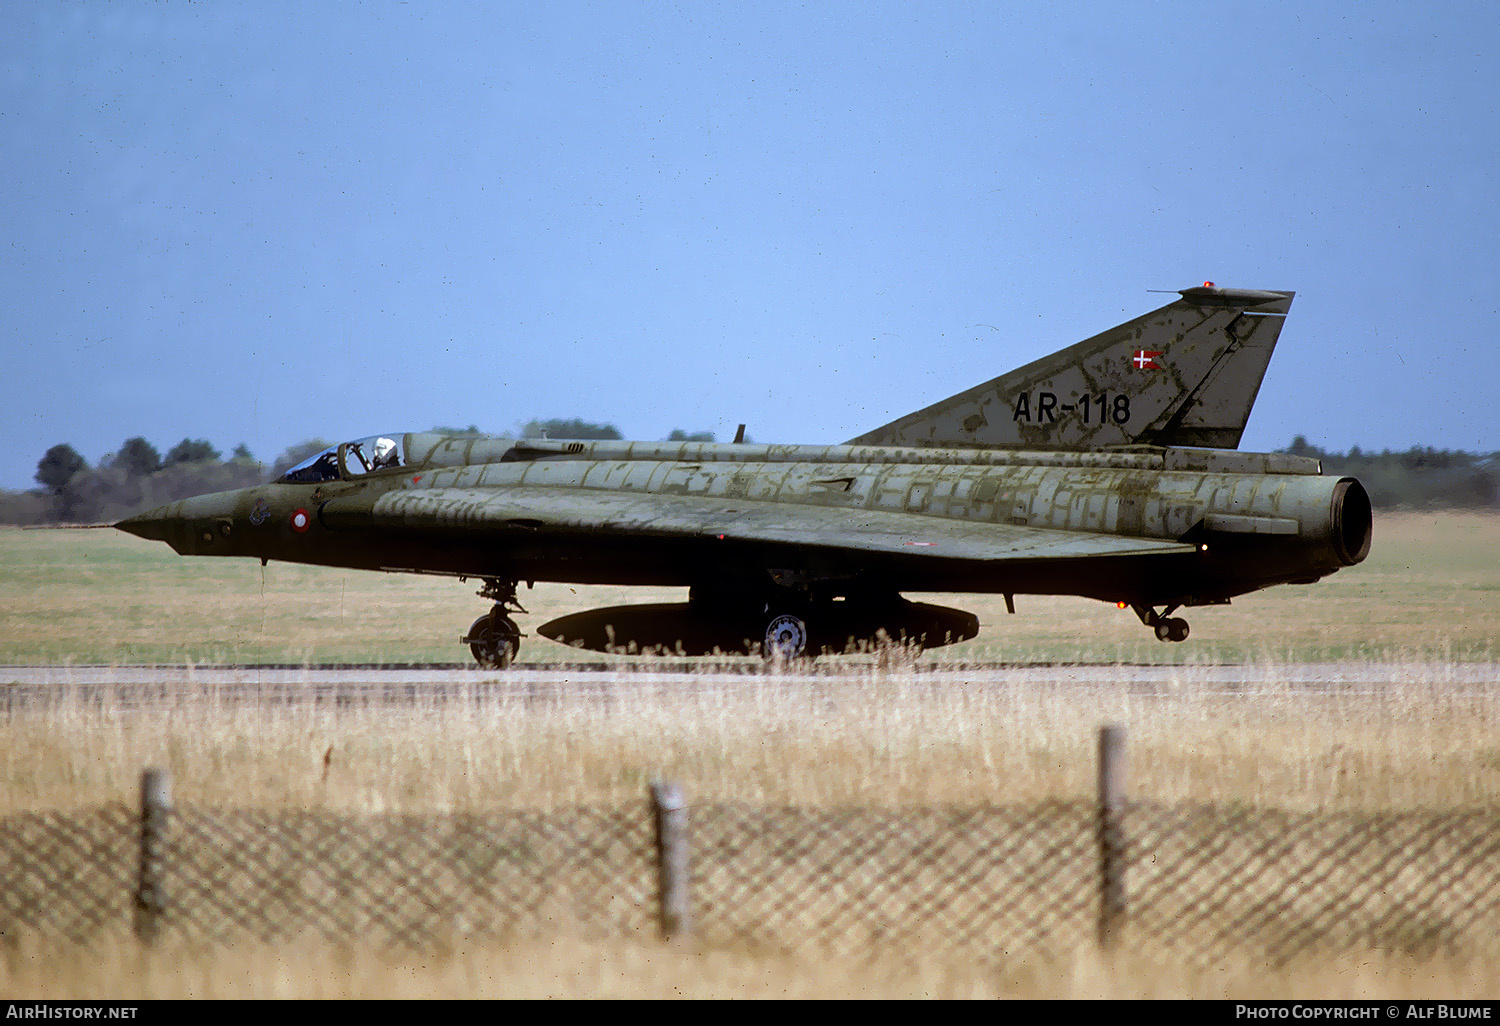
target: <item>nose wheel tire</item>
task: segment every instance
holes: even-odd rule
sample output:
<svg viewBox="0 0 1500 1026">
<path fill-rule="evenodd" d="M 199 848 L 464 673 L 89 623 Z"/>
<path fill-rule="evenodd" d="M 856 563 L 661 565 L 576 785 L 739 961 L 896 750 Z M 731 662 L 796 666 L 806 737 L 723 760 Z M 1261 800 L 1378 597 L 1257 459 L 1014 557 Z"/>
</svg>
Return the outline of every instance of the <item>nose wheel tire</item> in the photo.
<svg viewBox="0 0 1500 1026">
<path fill-rule="evenodd" d="M 490 614 L 481 617 L 474 622 L 463 641 L 468 644 L 477 663 L 484 669 L 504 669 L 511 665 L 518 651 L 521 632 L 515 623 L 508 617 Z"/>
<path fill-rule="evenodd" d="M 808 632 L 806 622 L 795 614 L 783 613 L 771 619 L 765 631 L 762 652 L 766 659 L 776 661 L 788 661 L 802 656 L 807 651 Z"/>
</svg>

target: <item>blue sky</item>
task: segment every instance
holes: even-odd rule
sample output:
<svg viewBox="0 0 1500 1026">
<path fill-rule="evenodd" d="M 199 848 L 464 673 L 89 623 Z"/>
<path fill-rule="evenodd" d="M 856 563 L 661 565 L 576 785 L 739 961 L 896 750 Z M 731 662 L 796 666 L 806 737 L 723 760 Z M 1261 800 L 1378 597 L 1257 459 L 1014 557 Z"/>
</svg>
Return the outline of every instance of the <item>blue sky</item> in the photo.
<svg viewBox="0 0 1500 1026">
<path fill-rule="evenodd" d="M 835 443 L 1166 302 L 1148 290 L 1218 284 L 1299 292 L 1242 447 L 1277 449 L 1298 432 L 1327 447 L 1500 449 L 1497 251 L 1500 247 L 1500 10 L 1489 4 L 1100 3 L 1081 7 L 924 3 L 104 4 L 10 2 L 0 48 L 0 138 L 4 376 L 0 487 L 26 488 L 46 447 L 68 441 L 92 462 L 138 433 L 165 450 L 183 437 L 207 438 L 226 452 L 242 441 L 264 462 L 307 437 L 341 438 L 445 424 L 504 431 L 537 416 L 613 421 L 631 438 L 660 438 L 676 427 L 730 437 L 740 421 L 757 441 Z"/>
</svg>

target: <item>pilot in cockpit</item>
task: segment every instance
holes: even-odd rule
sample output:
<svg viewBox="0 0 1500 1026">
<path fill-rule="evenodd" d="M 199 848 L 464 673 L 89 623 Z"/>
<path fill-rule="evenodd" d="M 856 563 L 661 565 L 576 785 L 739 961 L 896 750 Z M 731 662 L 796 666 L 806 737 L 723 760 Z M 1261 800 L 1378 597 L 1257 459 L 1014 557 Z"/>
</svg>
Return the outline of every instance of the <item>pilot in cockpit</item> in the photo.
<svg viewBox="0 0 1500 1026">
<path fill-rule="evenodd" d="M 376 440 L 373 449 L 373 459 L 370 470 L 377 470 L 399 465 L 399 457 L 395 441 L 386 437 L 381 437 Z"/>
</svg>

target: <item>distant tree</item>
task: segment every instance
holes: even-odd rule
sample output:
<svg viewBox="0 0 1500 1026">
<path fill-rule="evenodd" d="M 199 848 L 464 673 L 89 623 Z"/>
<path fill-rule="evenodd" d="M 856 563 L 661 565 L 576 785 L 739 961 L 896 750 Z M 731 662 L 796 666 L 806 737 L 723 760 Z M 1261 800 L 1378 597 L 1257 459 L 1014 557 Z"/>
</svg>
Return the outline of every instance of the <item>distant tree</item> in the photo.
<svg viewBox="0 0 1500 1026">
<path fill-rule="evenodd" d="M 55 503 L 52 497 L 45 496 L 35 491 L 25 492 L 0 491 L 0 523 L 18 525 L 35 525 L 55 518 Z"/>
<path fill-rule="evenodd" d="M 466 428 L 459 428 L 447 426 L 435 426 L 430 429 L 433 433 L 458 436 L 482 436 L 486 433 L 482 431 L 475 425 L 471 424 Z"/>
<path fill-rule="evenodd" d="M 706 442 L 711 443 L 715 441 L 715 435 L 711 432 L 705 431 L 689 433 L 681 429 L 674 429 L 665 440 L 667 441 Z"/>
<path fill-rule="evenodd" d="M 253 455 L 246 444 L 242 442 L 236 446 L 231 455 L 231 461 L 243 463 L 257 463 Z"/>
<path fill-rule="evenodd" d="M 253 460 L 238 460 L 226 462 L 206 460 L 180 463 L 165 467 L 146 481 L 146 487 L 142 490 L 141 501 L 151 507 L 196 495 L 251 486 L 262 483 L 265 476 L 265 468 Z"/>
<path fill-rule="evenodd" d="M 73 477 L 57 497 L 56 518 L 65 522 L 92 523 L 112 521 L 148 506 L 151 476 L 139 476 L 117 462 L 113 465 L 82 472 Z"/>
<path fill-rule="evenodd" d="M 1464 505 L 1493 505 L 1500 501 L 1500 477 L 1486 470 L 1479 470 L 1466 481 L 1466 488 L 1470 494 L 1465 497 L 1470 500 Z"/>
<path fill-rule="evenodd" d="M 218 462 L 221 458 L 221 454 L 209 441 L 185 438 L 168 452 L 161 462 L 163 468 L 185 463 L 204 462 Z"/>
<path fill-rule="evenodd" d="M 137 436 L 127 440 L 113 459 L 111 466 L 122 469 L 129 475 L 135 477 L 146 477 L 161 468 L 161 458 L 158 450 L 142 437 Z"/>
<path fill-rule="evenodd" d="M 87 468 L 87 462 L 69 444 L 61 444 L 50 447 L 38 463 L 34 479 L 45 488 L 54 494 L 59 493 L 70 478 L 79 471 Z"/>
<path fill-rule="evenodd" d="M 286 449 L 273 464 L 272 477 L 280 477 L 288 470 L 312 456 L 325 449 L 329 448 L 332 443 L 322 439 L 310 439 Z"/>
<path fill-rule="evenodd" d="M 1328 455 L 1323 449 L 1310 443 L 1305 435 L 1297 434 L 1286 448 L 1280 451 L 1288 454 L 1316 458 L 1321 458 Z"/>
<path fill-rule="evenodd" d="M 554 419 L 547 420 L 533 420 L 527 423 L 522 431 L 522 436 L 530 438 L 544 437 L 558 439 L 590 439 L 619 440 L 624 437 L 614 425 L 589 423 L 578 419 Z"/>
</svg>

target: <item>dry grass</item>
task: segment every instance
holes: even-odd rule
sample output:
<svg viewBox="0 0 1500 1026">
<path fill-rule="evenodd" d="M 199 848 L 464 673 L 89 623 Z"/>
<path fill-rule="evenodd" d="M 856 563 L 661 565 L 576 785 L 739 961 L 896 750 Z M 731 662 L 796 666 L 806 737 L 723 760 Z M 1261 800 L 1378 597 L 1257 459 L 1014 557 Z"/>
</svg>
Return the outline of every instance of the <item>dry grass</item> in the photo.
<svg viewBox="0 0 1500 1026">
<path fill-rule="evenodd" d="M 1189 666 L 1166 688 L 1041 686 L 1017 672 L 992 682 L 934 673 L 864 673 L 841 677 L 704 677 L 687 690 L 668 690 L 654 673 L 623 674 L 603 698 L 558 688 L 405 707 L 243 703 L 194 689 L 132 711 L 72 698 L 56 709 L 13 712 L 0 728 L 1 811 L 134 801 L 140 767 L 169 766 L 179 803 L 382 811 L 642 803 L 648 781 L 666 776 L 685 782 L 690 798 L 829 806 L 1005 803 L 1092 793 L 1094 725 L 1116 719 L 1130 728 L 1131 793 L 1160 800 L 1331 809 L 1443 808 L 1500 804 L 1500 759 L 1495 742 L 1500 696 L 1433 676 L 1349 689 L 1294 688 L 1275 684 L 1275 665 L 1253 693 L 1226 691 Z M 623 996 L 894 997 L 1493 997 L 1497 954 L 1423 959 L 1351 953 L 1274 970 L 1249 952 L 1197 970 L 1164 953 L 1111 962 L 1084 948 L 1060 959 L 1017 953 L 994 969 L 955 960 L 880 963 L 750 950 L 681 950 L 643 942 L 604 944 L 560 937 L 550 942 L 482 942 L 417 958 L 372 947 L 301 942 L 284 951 L 251 945 L 144 955 L 127 939 L 82 953 L 19 947 L 0 954 L 0 992 L 66 996 L 233 997 Z"/>
<path fill-rule="evenodd" d="M 998 969 L 951 963 L 833 961 L 751 951 L 711 950 L 647 942 L 490 944 L 417 957 L 352 947 L 305 942 L 275 947 L 250 945 L 232 950 L 172 949 L 148 953 L 126 938 L 89 951 L 9 948 L 0 953 L 0 993 L 36 998 L 195 999 L 535 999 L 558 998 L 643 999 L 914 999 L 1314 999 L 1418 1000 L 1494 998 L 1499 992 L 1492 962 L 1409 960 L 1364 952 L 1273 971 L 1251 958 L 1227 959 L 1211 970 L 1192 971 L 1169 959 L 1134 953 L 1112 960 L 1088 949 L 1061 960 L 1034 961 L 1021 954 Z"/>
<path fill-rule="evenodd" d="M 1129 727 L 1133 793 L 1163 801 L 1240 801 L 1289 808 L 1385 809 L 1500 804 L 1500 694 L 1450 682 L 1442 668 L 1357 688 L 1287 687 L 1273 664 L 1254 670 L 1265 681 L 1249 694 L 1210 683 L 1204 670 L 1184 666 L 1168 686 L 1041 684 L 1024 673 L 888 673 L 874 669 L 845 676 L 703 676 L 685 686 L 648 672 L 620 675 L 599 694 L 562 685 L 473 693 L 443 702 L 338 706 L 306 700 L 271 705 L 227 699 L 210 688 L 189 688 L 130 710 L 81 694 L 55 708 L 12 713 L 0 726 L 0 813 L 25 808 L 74 807 L 133 798 L 141 766 L 168 767 L 185 799 L 199 802 L 365 809 L 539 808 L 640 801 L 649 779 L 682 780 L 697 798 L 821 805 L 968 804 L 1091 795 L 1096 725 L 1117 721 Z"/>
</svg>

